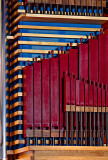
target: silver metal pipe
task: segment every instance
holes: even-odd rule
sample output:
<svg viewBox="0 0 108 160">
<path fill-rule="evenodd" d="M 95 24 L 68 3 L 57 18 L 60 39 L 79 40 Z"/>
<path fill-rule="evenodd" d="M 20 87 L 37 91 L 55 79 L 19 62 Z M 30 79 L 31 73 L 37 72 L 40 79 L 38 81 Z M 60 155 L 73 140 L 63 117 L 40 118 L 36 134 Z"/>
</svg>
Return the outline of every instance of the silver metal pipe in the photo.
<svg viewBox="0 0 108 160">
<path fill-rule="evenodd" d="M 1 52 L 0 56 L 1 64 L 0 68 L 1 72 L 1 80 L 0 87 L 1 85 L 0 90 L 1 94 L 0 101 L 0 106 L 2 106 L 2 160 L 5 160 L 6 158 L 6 94 L 5 90 L 6 86 L 5 85 L 6 79 L 5 75 L 6 77 L 5 72 L 6 74 L 6 68 L 5 63 L 6 65 L 5 58 L 5 47 L 6 49 L 5 44 L 5 0 L 0 0 L 1 19 L 0 18 L 1 24 L 1 44 L 0 42 L 1 46 Z"/>
</svg>

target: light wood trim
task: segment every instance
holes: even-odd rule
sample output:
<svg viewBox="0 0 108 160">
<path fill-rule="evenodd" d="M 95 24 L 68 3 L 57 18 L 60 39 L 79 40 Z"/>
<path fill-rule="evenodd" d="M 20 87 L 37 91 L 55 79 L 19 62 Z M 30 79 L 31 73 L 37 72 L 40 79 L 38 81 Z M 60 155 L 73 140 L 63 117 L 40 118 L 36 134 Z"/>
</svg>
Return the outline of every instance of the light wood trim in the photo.
<svg viewBox="0 0 108 160">
<path fill-rule="evenodd" d="M 16 93 L 9 97 L 10 101 L 19 97 L 22 97 L 23 95 L 23 93 L 21 92 L 17 92 L 19 93 Z"/>
<path fill-rule="evenodd" d="M 20 36 L 25 37 L 42 37 L 55 38 L 63 38 L 72 39 L 72 38 L 76 39 L 80 39 L 81 38 L 86 39 L 90 38 L 90 36 L 86 37 L 88 36 L 78 35 L 66 35 L 52 34 L 36 34 L 32 33 L 34 34 L 28 33 L 22 33 L 22 35 Z"/>
<path fill-rule="evenodd" d="M 24 77 L 21 75 L 16 75 L 16 76 L 11 79 L 10 79 L 9 83 L 11 83 L 19 79 L 22 79 Z"/>
<path fill-rule="evenodd" d="M 39 50 L 25 49 L 17 49 L 17 50 L 13 52 L 10 56 L 10 58 L 11 58 L 21 53 L 33 53 L 31 54 L 36 53 L 47 54 L 51 53 L 51 50 Z M 54 49 L 54 54 L 59 54 L 59 51 L 55 50 Z"/>
<path fill-rule="evenodd" d="M 6 83 L 10 82 L 9 81 L 9 78 L 6 78 Z"/>
<path fill-rule="evenodd" d="M 6 127 L 9 127 L 9 122 L 6 122 Z"/>
<path fill-rule="evenodd" d="M 6 107 L 6 109 L 9 109 L 9 104 L 7 104 Z"/>
<path fill-rule="evenodd" d="M 17 2 L 17 3 L 13 5 L 13 7 L 9 10 L 9 14 L 10 13 L 14 10 L 18 8 L 19 6 L 23 6 L 25 4 L 22 2 Z"/>
<path fill-rule="evenodd" d="M 97 156 L 101 155 L 99 156 L 104 157 L 108 156 L 108 147 L 98 146 L 100 147 L 91 146 L 93 147 L 89 146 L 30 146 L 26 147 L 23 148 L 19 149 L 18 149 L 14 151 L 14 154 L 21 154 L 25 152 L 31 151 L 35 151 L 36 152 L 40 151 L 46 154 L 46 151 L 50 151 L 48 152 L 52 151 L 53 154 L 53 151 L 60 152 L 60 156 L 65 153 L 65 154 L 75 156 L 76 153 L 78 157 L 81 157 L 81 155 L 84 156 L 84 152 L 86 154 L 90 154 L 89 156 L 93 157 L 93 155 Z"/>
<path fill-rule="evenodd" d="M 9 72 L 9 70 L 6 70 L 6 74 L 10 73 Z"/>
<path fill-rule="evenodd" d="M 10 114 L 8 113 L 6 113 L 6 118 L 8 118 Z"/>
<path fill-rule="evenodd" d="M 19 0 L 11 0 L 9 3 L 8 1 L 9 5 L 8 3 L 9 6 L 14 5 L 12 4 L 18 1 Z"/>
<path fill-rule="evenodd" d="M 23 9 L 19 9 L 11 15 L 9 19 L 10 20 L 16 16 L 17 16 L 21 13 L 25 13 L 27 11 Z"/>
<path fill-rule="evenodd" d="M 16 42 L 11 46 L 10 47 L 10 51 L 15 48 L 19 46 L 20 45 L 40 45 L 53 46 L 70 46 L 70 43 L 54 42 L 43 42 L 29 41 L 21 41 L 19 40 Z M 78 43 L 73 43 L 72 46 L 78 46 Z"/>
<path fill-rule="evenodd" d="M 17 111 L 15 112 L 11 114 L 10 113 L 10 118 L 12 118 L 16 116 L 23 115 L 23 111 Z"/>
<path fill-rule="evenodd" d="M 17 102 L 15 103 L 11 105 L 10 104 L 10 109 L 12 109 L 19 106 L 23 106 L 23 102 Z"/>
<path fill-rule="evenodd" d="M 14 51 L 10 56 L 10 58 L 12 58 L 14 54 L 15 56 L 18 55 L 20 53 L 21 53 L 22 50 L 20 49 L 18 49 Z"/>
<path fill-rule="evenodd" d="M 6 100 L 9 100 L 9 95 L 6 95 Z"/>
<path fill-rule="evenodd" d="M 13 29 L 12 29 L 11 33 L 17 32 L 19 29 L 26 29 L 41 30 L 57 30 L 72 31 L 81 31 L 88 32 L 86 31 L 93 32 L 99 32 L 101 28 L 84 28 L 70 27 L 60 27 L 46 26 L 37 26 L 23 25 L 18 25 Z"/>
<path fill-rule="evenodd" d="M 62 15 L 54 15 L 38 14 L 23 13 L 17 17 L 10 25 L 10 27 L 11 27 L 16 24 L 20 21 L 36 21 L 47 22 L 51 21 L 49 22 L 56 22 L 56 23 L 58 22 L 61 23 L 59 22 L 63 23 L 61 22 L 66 23 L 76 23 L 81 24 L 79 23 L 84 24 L 101 24 L 99 25 L 103 24 L 108 21 L 108 17 L 103 17 L 87 16 L 78 16 Z"/>
<path fill-rule="evenodd" d="M 12 66 L 17 63 L 23 61 L 31 61 L 31 62 L 36 60 L 33 58 L 27 58 L 23 57 L 19 57 L 17 58 L 10 63 L 10 66 Z M 39 58 L 37 58 L 37 61 L 41 59 Z"/>
<path fill-rule="evenodd" d="M 11 142 L 10 141 L 10 146 L 18 145 L 19 144 L 25 144 L 25 140 L 16 140 Z"/>
<path fill-rule="evenodd" d="M 66 111 L 71 112 L 69 111 L 76 112 L 103 112 L 104 113 L 108 111 L 108 107 L 92 107 L 88 106 L 90 107 L 87 106 L 83 107 L 85 106 L 80 106 L 70 105 L 66 105 Z"/>
<path fill-rule="evenodd" d="M 23 130 L 17 130 L 13 132 L 10 132 L 10 137 L 13 136 L 21 134 L 23 134 Z"/>
<path fill-rule="evenodd" d="M 6 66 L 10 65 L 9 64 L 9 61 L 6 61 Z"/>
<path fill-rule="evenodd" d="M 10 92 L 16 89 L 24 87 L 23 86 L 23 84 L 21 83 L 19 83 L 10 88 Z"/>
<path fill-rule="evenodd" d="M 23 158 L 15 159 L 18 160 L 31 160 L 32 157 L 30 156 L 26 156 Z"/>
<path fill-rule="evenodd" d="M 16 121 L 15 121 L 11 123 L 10 122 L 10 127 L 12 127 L 18 125 L 22 125 L 23 123 L 23 121 L 22 120 L 18 120 Z"/>
<path fill-rule="evenodd" d="M 16 39 L 20 37 L 41 37 L 54 38 L 60 38 L 73 39 L 80 39 L 81 38 L 86 39 L 90 39 L 91 37 L 90 36 L 78 35 L 68 35 L 54 34 L 42 34 L 38 33 L 40 34 L 36 33 L 38 34 L 34 33 L 18 33 L 14 36 L 13 37 L 12 39 Z M 55 43 L 57 42 L 53 42 L 51 43 Z M 60 43 L 59 41 L 58 43 Z"/>
<path fill-rule="evenodd" d="M 46 157 L 42 156 L 36 156 L 35 155 L 34 160 L 107 160 L 108 157 L 97 157 L 99 156 L 95 157 L 91 157 L 85 156 L 80 157 L 74 156 L 52 156 L 54 157 L 50 156 L 44 156 Z M 21 159 L 21 160 L 25 160 L 23 159 Z M 29 159 L 28 158 L 28 160 L 29 160 Z M 19 160 L 20 160 L 20 159 L 19 159 Z"/>
<path fill-rule="evenodd" d="M 7 150 L 7 155 L 13 155 L 14 153 L 14 151 L 12 150 Z"/>
<path fill-rule="evenodd" d="M 25 66 L 18 66 L 16 67 L 10 71 L 10 75 L 15 74 L 13 73 L 20 71 L 18 70 L 22 70 Z"/>
</svg>

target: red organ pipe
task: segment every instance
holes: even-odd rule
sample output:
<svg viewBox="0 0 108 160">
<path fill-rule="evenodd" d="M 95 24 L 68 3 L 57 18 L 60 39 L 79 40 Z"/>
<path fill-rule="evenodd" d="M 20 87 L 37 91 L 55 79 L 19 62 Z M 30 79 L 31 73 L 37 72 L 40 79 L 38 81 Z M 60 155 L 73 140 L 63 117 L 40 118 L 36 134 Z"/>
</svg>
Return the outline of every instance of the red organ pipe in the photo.
<svg viewBox="0 0 108 160">
<path fill-rule="evenodd" d="M 70 102 L 71 98 L 70 96 L 71 96 L 70 92 L 71 94 L 71 87 L 70 89 L 71 85 L 70 75 L 69 77 L 67 73 L 64 73 L 64 99 L 63 97 L 64 101 L 64 112 L 66 112 L 66 105 L 70 105 L 71 100 Z"/>
<path fill-rule="evenodd" d="M 30 65 L 26 66 L 23 70 L 23 80 L 24 87 L 23 89 L 24 95 L 23 99 L 24 97 L 24 137 L 26 137 L 26 130 L 32 128 L 33 130 L 33 66 L 28 66 Z"/>
<path fill-rule="evenodd" d="M 101 105 L 102 103 L 102 90 L 99 85 L 98 90 L 98 107 L 99 107 L 103 106 Z"/>
<path fill-rule="evenodd" d="M 75 105 L 78 106 L 80 105 L 80 80 L 76 80 L 76 96 L 75 94 L 76 98 Z"/>
<path fill-rule="evenodd" d="M 90 39 L 89 42 L 89 80 L 94 81 L 96 81 L 97 83 L 98 79 L 98 39 Z"/>
<path fill-rule="evenodd" d="M 63 123 L 63 104 L 62 100 L 63 96 L 62 98 L 63 94 L 62 96 L 63 90 L 63 73 L 68 72 L 68 54 L 60 54 L 59 57 L 59 76 L 60 80 L 59 78 L 60 88 L 60 128 L 62 131 Z"/>
<path fill-rule="evenodd" d="M 89 106 L 92 107 L 93 107 L 93 85 L 91 84 L 89 84 Z"/>
<path fill-rule="evenodd" d="M 42 114 L 41 116 L 42 109 L 41 111 L 42 101 L 42 94 L 41 89 L 42 85 L 41 80 L 42 76 L 41 67 L 41 62 L 37 62 L 37 61 L 33 64 L 34 70 L 34 128 L 40 127 L 39 128 L 41 129 L 42 120 L 41 118 Z"/>
<path fill-rule="evenodd" d="M 108 35 L 106 34 L 100 34 L 99 37 L 99 82 L 104 84 L 105 86 L 107 84 L 108 86 L 108 74 L 107 76 L 108 70 Z"/>
<path fill-rule="evenodd" d="M 50 86 L 49 82 L 49 78 L 50 74 L 49 69 L 49 59 L 43 59 L 42 62 L 42 129 L 48 128 L 49 130 L 50 128 L 50 91 L 49 84 Z"/>
<path fill-rule="evenodd" d="M 79 44 L 79 77 L 80 79 L 84 79 L 88 80 L 88 44 Z"/>
<path fill-rule="evenodd" d="M 97 100 L 98 96 L 97 98 L 98 94 L 98 89 L 95 83 L 94 82 L 93 93 L 94 91 L 93 95 L 93 99 L 94 103 L 93 102 L 94 107 L 97 107 L 97 104 L 98 100 L 97 102 L 98 98 Z"/>
<path fill-rule="evenodd" d="M 84 106 L 84 82 L 80 81 L 80 106 Z"/>
<path fill-rule="evenodd" d="M 71 74 L 76 77 L 78 77 L 78 49 L 69 49 L 69 74 Z"/>
<path fill-rule="evenodd" d="M 73 76 L 71 76 L 71 105 L 75 105 L 75 100 L 76 88 L 75 89 L 76 83 L 76 78 L 73 78 Z M 75 121 L 76 117 L 74 112 L 73 114 L 74 118 L 73 117 L 74 121 L 74 128 L 76 125 L 76 119 Z M 71 116 L 70 118 L 70 129 L 71 127 Z"/>
<path fill-rule="evenodd" d="M 59 59 L 57 58 L 51 58 L 50 61 L 50 99 L 51 115 L 51 128 L 56 127 L 59 129 Z"/>
<path fill-rule="evenodd" d="M 64 112 L 66 112 L 66 105 L 70 105 L 71 99 L 70 95 L 71 97 L 71 87 L 70 89 L 71 85 L 71 81 L 70 76 L 69 77 L 67 73 L 64 73 L 64 94 L 63 98 L 64 102 Z M 66 127 L 66 114 L 63 116 L 65 116 L 64 123 L 64 127 Z"/>
</svg>

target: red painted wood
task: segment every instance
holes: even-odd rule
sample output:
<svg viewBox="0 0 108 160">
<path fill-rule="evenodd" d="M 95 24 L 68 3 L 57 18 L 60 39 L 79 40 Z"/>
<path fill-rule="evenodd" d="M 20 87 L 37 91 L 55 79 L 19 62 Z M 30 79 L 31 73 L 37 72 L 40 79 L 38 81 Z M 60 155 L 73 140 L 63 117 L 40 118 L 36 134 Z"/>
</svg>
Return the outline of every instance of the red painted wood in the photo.
<svg viewBox="0 0 108 160">
<path fill-rule="evenodd" d="M 76 78 L 71 77 L 71 105 L 75 105 L 75 88 Z"/>
<path fill-rule="evenodd" d="M 84 95 L 85 95 L 84 100 L 84 105 L 85 107 L 89 105 L 89 85 L 86 81 L 84 87 L 85 90 Z M 85 127 L 85 112 L 84 114 L 84 122 L 83 123 Z"/>
<path fill-rule="evenodd" d="M 73 74 L 71 75 L 78 77 L 78 49 L 69 49 L 69 74 Z"/>
<path fill-rule="evenodd" d="M 92 107 L 93 107 L 93 85 L 91 84 L 89 84 L 89 106 Z"/>
<path fill-rule="evenodd" d="M 106 91 L 106 107 L 108 107 L 108 88 Z"/>
<path fill-rule="evenodd" d="M 24 76 L 23 81 L 24 89 L 23 87 L 24 95 L 24 137 L 26 137 L 26 130 L 32 128 L 33 130 L 33 66 L 28 66 L 24 68 L 23 71 L 23 78 Z"/>
<path fill-rule="evenodd" d="M 42 95 L 41 91 L 42 87 L 41 80 L 42 73 L 41 72 L 41 62 L 36 62 L 33 64 L 34 68 L 34 127 L 37 128 L 35 127 L 40 127 L 41 129 L 41 122 L 42 124 L 41 115 L 42 110 L 41 109 L 42 101 L 42 97 L 41 93 Z"/>
<path fill-rule="evenodd" d="M 94 83 L 94 92 L 93 97 L 94 95 L 94 107 L 97 107 L 97 101 L 98 103 L 97 99 L 98 101 L 97 97 L 98 93 L 97 87 Z"/>
<path fill-rule="evenodd" d="M 106 107 L 108 107 L 108 88 L 106 86 L 105 93 L 105 97 Z M 106 115 L 105 118 L 105 128 L 106 126 L 106 122 L 107 124 L 106 119 Z"/>
<path fill-rule="evenodd" d="M 88 106 L 89 104 L 89 87 L 88 83 L 85 83 L 85 106 Z"/>
<path fill-rule="evenodd" d="M 76 98 L 75 105 L 78 106 L 80 105 L 80 81 L 78 80 L 76 80 L 76 93 L 75 94 Z"/>
<path fill-rule="evenodd" d="M 80 106 L 84 106 L 84 82 L 80 81 Z"/>
<path fill-rule="evenodd" d="M 64 117 L 64 127 L 66 127 L 66 105 L 70 105 L 71 103 L 71 82 L 70 75 L 69 77 L 67 73 L 64 73 L 64 89 L 63 94 L 64 94 L 63 98 L 64 104 L 64 113 L 65 111 L 64 115 L 65 119 Z"/>
<path fill-rule="evenodd" d="M 105 104 L 105 90 L 106 89 L 102 88 L 102 107 L 103 107 L 107 106 Z"/>
<path fill-rule="evenodd" d="M 60 81 L 60 129 L 62 129 L 63 125 L 63 99 L 62 101 L 63 93 L 63 73 L 66 72 L 68 73 L 68 54 L 60 54 L 59 57 L 59 61 L 60 69 L 59 67 L 60 71 L 59 69 L 60 77 L 59 76 L 60 80 L 59 83 Z"/>
<path fill-rule="evenodd" d="M 71 94 L 70 96 L 71 92 L 71 89 L 70 91 L 71 87 L 71 81 L 70 76 L 67 76 L 69 75 L 65 73 L 64 76 L 64 93 L 63 91 L 64 95 L 63 99 L 64 101 L 64 113 L 66 110 L 66 105 L 70 105 L 71 103 L 71 96 L 70 98 Z"/>
<path fill-rule="evenodd" d="M 93 86 L 90 81 L 89 86 L 89 107 L 93 107 Z M 94 117 L 92 112 L 91 114 L 91 124 L 92 128 L 94 124 Z"/>
<path fill-rule="evenodd" d="M 101 107 L 102 99 L 102 90 L 99 86 L 98 88 L 98 107 Z"/>
<path fill-rule="evenodd" d="M 80 106 L 84 106 L 84 82 L 80 81 Z M 84 124 L 84 118 L 83 118 L 82 119 L 82 124 Z M 84 117 L 84 114 L 82 113 L 83 116 Z"/>
<path fill-rule="evenodd" d="M 46 128 L 46 127 L 50 128 L 50 95 L 49 80 L 49 59 L 43 59 L 42 62 L 42 128 Z"/>
<path fill-rule="evenodd" d="M 71 77 L 71 105 L 75 105 L 75 95 L 76 91 L 74 90 L 76 90 L 75 85 L 76 87 L 76 78 Z M 76 115 L 74 111 L 73 115 L 74 127 L 76 126 Z M 70 129 L 71 127 L 71 116 L 70 118 Z"/>
<path fill-rule="evenodd" d="M 107 84 L 108 86 L 108 75 L 107 77 L 108 69 L 108 34 L 100 34 L 99 37 L 99 82 L 105 84 L 106 85 Z"/>
<path fill-rule="evenodd" d="M 83 78 L 87 80 L 88 80 L 88 44 L 80 44 L 79 47 L 79 77 L 82 79 Z"/>
<path fill-rule="evenodd" d="M 57 58 L 51 58 L 50 61 L 50 85 L 51 83 L 50 89 L 51 93 L 50 94 L 51 97 L 50 98 L 51 104 L 50 108 L 51 106 L 51 128 L 54 127 L 58 127 L 59 129 L 59 59 Z"/>
<path fill-rule="evenodd" d="M 98 39 L 90 39 L 89 42 L 89 80 L 98 82 Z"/>
</svg>

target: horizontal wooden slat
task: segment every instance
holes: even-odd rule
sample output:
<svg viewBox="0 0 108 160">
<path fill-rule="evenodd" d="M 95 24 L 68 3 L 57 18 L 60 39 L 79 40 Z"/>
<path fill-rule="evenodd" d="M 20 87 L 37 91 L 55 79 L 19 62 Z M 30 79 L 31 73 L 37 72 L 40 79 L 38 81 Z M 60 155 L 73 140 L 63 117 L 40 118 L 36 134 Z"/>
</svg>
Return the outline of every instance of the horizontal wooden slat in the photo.
<svg viewBox="0 0 108 160">
<path fill-rule="evenodd" d="M 16 93 L 9 97 L 10 100 L 16 99 L 16 98 L 24 96 L 23 95 L 23 93 L 21 92 L 17 92 L 19 93 Z"/>
<path fill-rule="evenodd" d="M 31 54 L 35 53 L 34 54 L 36 53 L 47 54 L 51 53 L 51 50 L 40 50 L 26 49 L 17 49 L 17 50 L 13 52 L 10 56 L 10 58 L 11 58 L 21 53 L 33 53 Z M 54 54 L 59 54 L 59 51 L 55 50 L 54 49 Z"/>
<path fill-rule="evenodd" d="M 15 112 L 11 114 L 10 113 L 10 118 L 21 115 L 23 115 L 23 111 L 17 111 Z"/>
<path fill-rule="evenodd" d="M 25 144 L 25 140 L 16 140 L 11 142 L 10 141 L 10 146 L 18 145 L 19 144 Z"/>
<path fill-rule="evenodd" d="M 10 88 L 10 92 L 11 92 L 16 89 L 24 87 L 23 86 L 23 84 L 21 83 L 19 83 Z"/>
<path fill-rule="evenodd" d="M 10 66 L 11 66 L 19 62 L 24 61 L 31 61 L 31 62 L 35 61 L 35 58 L 27 58 L 23 57 L 19 57 L 17 58 L 11 62 L 10 61 Z M 37 58 L 37 61 L 40 61 L 41 59 L 42 58 Z"/>
<path fill-rule="evenodd" d="M 92 38 L 90 36 L 76 35 L 68 35 L 64 34 L 66 35 L 56 34 L 42 34 L 28 33 L 17 33 L 14 37 L 14 39 L 16 39 L 20 37 L 40 37 L 53 38 L 60 38 L 73 39 L 81 39 L 79 38 L 87 39 Z M 52 41 L 52 43 L 53 43 L 53 42 Z"/>
<path fill-rule="evenodd" d="M 13 132 L 10 132 L 10 137 L 13 136 L 21 134 L 23 134 L 23 130 L 17 130 Z"/>
<path fill-rule="evenodd" d="M 58 23 L 56 22 L 61 23 L 59 22 L 68 23 L 76 23 L 81 24 L 79 23 L 84 24 L 103 24 L 108 21 L 108 17 L 103 17 L 87 16 L 78 16 L 62 15 L 54 15 L 38 14 L 23 13 L 17 17 L 10 25 L 10 27 L 11 27 L 16 24 L 20 21 L 36 21 L 47 22 L 51 21 L 49 22 L 54 22 Z"/>
<path fill-rule="evenodd" d="M 13 12 L 15 10 L 20 6 L 23 6 L 25 4 L 22 2 L 18 2 L 14 5 L 13 6 L 9 11 L 9 13 Z"/>
<path fill-rule="evenodd" d="M 11 83 L 19 79 L 22 79 L 22 75 L 16 75 L 16 76 L 11 79 L 10 79 L 9 83 Z"/>
<path fill-rule="evenodd" d="M 18 66 L 16 67 L 10 71 L 10 75 L 15 74 L 13 73 L 20 71 L 18 70 L 22 70 L 25 66 Z"/>
<path fill-rule="evenodd" d="M 19 41 L 15 42 L 11 47 L 10 45 L 10 51 L 15 48 L 19 46 L 20 45 L 39 45 L 52 46 L 70 46 L 70 43 L 54 42 L 43 42 L 29 41 Z M 77 43 L 73 43 L 73 46 L 77 46 L 78 44 Z M 82 35 L 81 37 L 83 37 Z M 40 36 L 41 36 L 41 35 L 40 34 Z M 86 36 L 85 35 L 85 37 L 86 37 Z M 76 36 L 76 38 L 77 38 L 77 37 Z"/>
<path fill-rule="evenodd" d="M 16 32 L 20 29 L 25 29 L 40 30 L 57 30 L 72 31 L 79 31 L 82 32 L 80 31 L 88 32 L 86 31 L 93 32 L 99 32 L 101 28 L 84 28 L 70 27 L 60 27 L 46 26 L 38 26 L 24 25 L 18 25 L 10 32 L 12 33 Z"/>
<path fill-rule="evenodd" d="M 9 3 L 8 1 L 9 5 L 8 3 L 9 7 L 12 5 L 14 4 L 12 3 L 15 3 L 19 0 L 11 0 Z"/>
<path fill-rule="evenodd" d="M 17 102 L 15 103 L 11 105 L 10 104 L 10 109 L 12 109 L 19 106 L 23 106 L 23 102 Z"/>
<path fill-rule="evenodd" d="M 23 13 L 27 12 L 25 11 L 27 10 L 19 9 L 11 15 L 9 19 L 9 20 L 13 20 L 11 19 L 14 18 L 20 14 Z"/>
<path fill-rule="evenodd" d="M 18 120 L 16 121 L 15 121 L 11 123 L 10 122 L 10 127 L 12 127 L 18 125 L 22 125 L 23 123 L 23 121 L 22 120 Z"/>
<path fill-rule="evenodd" d="M 83 157 L 71 156 L 52 156 L 54 157 L 50 156 L 44 156 L 46 157 L 40 156 L 36 156 L 35 155 L 34 160 L 107 160 L 108 157 L 90 157 L 86 156 L 88 157 L 82 156 Z"/>
</svg>

